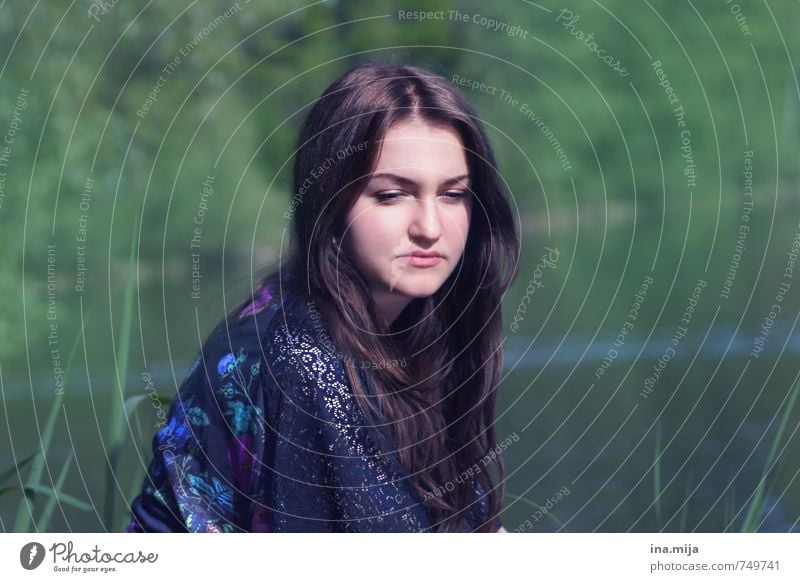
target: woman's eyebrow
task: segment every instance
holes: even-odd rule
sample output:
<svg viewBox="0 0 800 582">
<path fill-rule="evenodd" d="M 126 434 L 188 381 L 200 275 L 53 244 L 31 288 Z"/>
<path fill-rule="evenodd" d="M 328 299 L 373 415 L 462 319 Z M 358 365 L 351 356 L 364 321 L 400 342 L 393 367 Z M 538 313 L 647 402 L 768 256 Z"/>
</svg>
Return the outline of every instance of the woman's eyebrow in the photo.
<svg viewBox="0 0 800 582">
<path fill-rule="evenodd" d="M 418 183 L 406 177 L 391 173 L 383 172 L 384 173 L 373 174 L 369 180 L 382 178 L 389 179 L 399 184 L 406 186 L 418 186 Z M 467 181 L 469 178 L 469 174 L 466 174 L 450 178 L 442 182 L 440 186 L 449 186 Z"/>
</svg>

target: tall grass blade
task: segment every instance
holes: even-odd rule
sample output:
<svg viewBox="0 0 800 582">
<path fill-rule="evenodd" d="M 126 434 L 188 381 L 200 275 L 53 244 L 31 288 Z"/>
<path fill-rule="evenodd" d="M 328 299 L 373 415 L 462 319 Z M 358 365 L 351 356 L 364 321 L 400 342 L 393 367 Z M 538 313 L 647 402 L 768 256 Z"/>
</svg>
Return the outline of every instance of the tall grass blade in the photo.
<svg viewBox="0 0 800 582">
<path fill-rule="evenodd" d="M 14 466 L 0 474 L 0 485 L 6 481 L 13 476 L 17 475 L 21 470 L 26 465 L 36 457 L 41 451 L 37 450 L 32 453 L 19 462 Z"/>
<path fill-rule="evenodd" d="M 662 494 L 661 485 L 661 422 L 656 427 L 655 439 L 654 481 L 654 507 L 656 522 L 656 526 L 659 531 L 662 529 L 662 505 L 661 498 Z"/>
<path fill-rule="evenodd" d="M 48 531 L 48 527 L 57 503 L 65 499 L 62 489 L 72 463 L 74 456 L 74 451 L 71 450 L 65 461 L 54 489 L 55 495 L 49 498 L 41 515 L 38 521 L 39 530 Z M 91 510 L 91 505 L 88 509 Z"/>
<path fill-rule="evenodd" d="M 62 408 L 62 403 L 73 360 L 80 342 L 80 331 L 78 331 L 72 345 L 64 371 L 64 390 L 57 394 L 51 406 L 40 443 L 40 447 L 34 460 L 25 487 L 29 491 L 35 491 L 40 484 L 42 473 L 53 434 L 58 414 Z M 14 525 L 12 532 L 29 532 L 33 513 L 33 506 L 34 496 L 25 495 L 18 506 Z M 87 311 L 85 321 L 89 320 L 89 312 Z"/>
<path fill-rule="evenodd" d="M 78 499 L 74 496 L 63 493 L 59 493 L 57 490 L 47 486 L 41 485 L 36 485 L 29 488 L 36 493 L 41 493 L 58 501 L 84 511 L 91 511 L 92 507 L 90 504 Z"/>
<path fill-rule="evenodd" d="M 128 260 L 127 277 L 124 291 L 122 309 L 123 309 L 119 340 L 116 353 L 116 390 L 112 390 L 109 418 L 109 424 L 106 442 L 109 446 L 108 461 L 105 474 L 104 521 L 107 530 L 112 531 L 116 520 L 116 516 L 119 466 L 124 439 L 123 429 L 127 419 L 125 408 L 125 381 L 128 369 L 129 350 L 133 315 L 136 256 L 136 241 L 139 212 L 137 218 L 133 223 Z"/>
<path fill-rule="evenodd" d="M 773 439 L 761 477 L 749 506 L 748 511 L 741 529 L 742 532 L 751 532 L 755 531 L 756 522 L 763 515 L 765 507 L 764 497 L 764 493 L 766 485 L 766 480 L 773 462 L 773 460 L 786 428 L 790 416 L 800 392 L 800 380 L 793 387 L 790 396 L 789 401 L 782 415 L 779 427 Z"/>
</svg>

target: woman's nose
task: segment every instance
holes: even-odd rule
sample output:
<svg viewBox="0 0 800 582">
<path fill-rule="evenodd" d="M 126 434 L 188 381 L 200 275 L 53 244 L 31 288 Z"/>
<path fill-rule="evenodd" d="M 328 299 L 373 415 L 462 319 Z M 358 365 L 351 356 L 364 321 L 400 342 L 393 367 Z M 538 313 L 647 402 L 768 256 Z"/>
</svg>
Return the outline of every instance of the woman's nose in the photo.
<svg viewBox="0 0 800 582">
<path fill-rule="evenodd" d="M 413 220 L 409 231 L 412 236 L 430 239 L 438 239 L 441 235 L 441 218 L 438 214 L 442 211 L 437 205 L 435 200 L 421 199 L 417 199 L 415 204 Z"/>
</svg>

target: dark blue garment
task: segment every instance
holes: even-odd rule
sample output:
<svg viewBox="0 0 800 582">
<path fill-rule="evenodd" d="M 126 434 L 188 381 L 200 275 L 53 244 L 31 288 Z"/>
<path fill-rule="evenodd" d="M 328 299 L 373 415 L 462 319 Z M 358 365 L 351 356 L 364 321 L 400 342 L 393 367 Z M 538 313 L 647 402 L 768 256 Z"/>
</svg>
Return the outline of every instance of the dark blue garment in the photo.
<svg viewBox="0 0 800 582">
<path fill-rule="evenodd" d="M 430 530 L 429 518 L 419 496 L 386 441 L 385 435 L 366 423 L 346 377 L 342 361 L 313 305 L 299 295 L 285 292 L 281 300 L 268 292 L 260 298 L 267 305 L 262 311 L 212 335 L 202 349 L 170 407 L 168 418 L 153 439 L 153 458 L 140 495 L 132 503 L 132 520 L 126 531 L 259 532 L 414 532 Z M 466 531 L 474 531 L 486 518 L 486 498 L 479 489 L 467 515 Z"/>
</svg>

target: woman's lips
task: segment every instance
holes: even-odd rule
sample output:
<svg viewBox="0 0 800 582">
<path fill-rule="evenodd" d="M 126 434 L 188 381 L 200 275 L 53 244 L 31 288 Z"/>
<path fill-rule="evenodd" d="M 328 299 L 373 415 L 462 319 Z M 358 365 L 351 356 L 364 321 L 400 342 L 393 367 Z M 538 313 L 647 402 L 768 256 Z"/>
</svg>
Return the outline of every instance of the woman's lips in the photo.
<svg viewBox="0 0 800 582">
<path fill-rule="evenodd" d="M 402 258 L 407 259 L 407 264 L 412 266 L 421 267 L 432 267 L 437 265 L 443 261 L 443 257 L 436 255 L 430 255 L 426 256 L 418 255 L 408 255 Z"/>
</svg>

